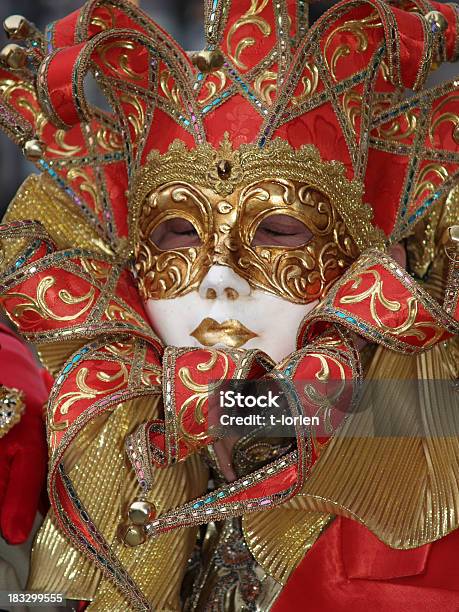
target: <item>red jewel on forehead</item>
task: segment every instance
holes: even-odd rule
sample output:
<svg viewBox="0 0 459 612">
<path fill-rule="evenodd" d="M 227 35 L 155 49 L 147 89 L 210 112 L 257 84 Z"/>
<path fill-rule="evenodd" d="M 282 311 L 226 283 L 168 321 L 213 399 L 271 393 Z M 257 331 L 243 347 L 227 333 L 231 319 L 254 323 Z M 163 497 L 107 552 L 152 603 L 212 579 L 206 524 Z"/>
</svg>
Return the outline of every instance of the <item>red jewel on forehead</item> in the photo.
<svg viewBox="0 0 459 612">
<path fill-rule="evenodd" d="M 217 172 L 220 179 L 224 180 L 228 180 L 231 176 L 232 169 L 232 165 L 230 161 L 228 160 L 220 160 L 217 164 Z"/>
</svg>

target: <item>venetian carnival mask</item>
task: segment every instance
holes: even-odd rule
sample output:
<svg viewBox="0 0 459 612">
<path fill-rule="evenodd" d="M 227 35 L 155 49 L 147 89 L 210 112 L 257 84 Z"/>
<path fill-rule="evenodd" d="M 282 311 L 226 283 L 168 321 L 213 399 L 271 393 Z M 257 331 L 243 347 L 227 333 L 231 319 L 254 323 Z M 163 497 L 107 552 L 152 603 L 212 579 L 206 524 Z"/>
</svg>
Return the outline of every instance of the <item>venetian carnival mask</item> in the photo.
<svg viewBox="0 0 459 612">
<path fill-rule="evenodd" d="M 332 181 L 333 172 L 324 172 L 323 163 L 319 168 L 313 149 L 306 147 L 298 155 L 290 151 L 290 164 L 280 163 L 280 154 L 276 147 L 264 155 L 249 145 L 234 153 L 226 136 L 218 152 L 206 147 L 198 154 L 188 151 L 178 142 L 172 146 L 167 157 L 151 155 L 149 166 L 141 173 L 136 196 L 139 212 L 136 254 L 139 283 L 153 325 L 166 344 L 180 346 L 215 346 L 260 348 L 277 361 L 295 349 L 297 329 L 302 319 L 319 301 L 333 282 L 357 256 L 358 250 L 331 198 L 347 185 L 345 179 Z M 158 185 L 154 176 L 169 179 Z"/>
<path fill-rule="evenodd" d="M 33 87 L 40 113 L 33 113 L 33 126 L 19 123 L 13 137 L 24 145 L 24 153 L 64 189 L 97 235 L 89 241 L 127 262 L 135 255 L 138 285 L 153 325 L 166 344 L 259 347 L 277 358 L 294 349 L 297 324 L 357 256 L 369 248 L 385 248 L 409 235 L 422 214 L 452 186 L 443 186 L 449 167 L 428 163 L 441 138 L 435 134 L 455 113 L 455 98 L 451 93 L 433 113 L 433 126 L 425 143 L 418 142 L 416 105 L 432 104 L 417 98 L 396 106 L 407 89 L 419 90 L 431 64 L 418 55 L 418 41 L 403 56 L 385 36 L 397 27 L 370 2 L 362 6 L 348 23 L 344 10 L 308 29 L 304 3 L 237 0 L 205 3 L 206 50 L 187 54 L 162 29 L 126 0 L 95 0 L 86 5 L 69 35 L 66 26 L 48 31 L 47 58 L 36 57 L 40 65 Z M 453 57 L 457 51 L 450 39 L 446 48 L 441 42 L 442 18 L 433 11 L 415 24 L 433 59 L 443 54 Z M 90 70 L 113 107 L 111 116 L 94 107 L 86 97 L 84 83 Z M 15 71 L 24 66 L 24 51 L 13 45 L 3 50 L 3 61 Z M 6 95 L 23 108 L 30 108 L 31 87 L 20 97 L 12 80 L 7 81 Z M 56 126 L 52 136 L 45 133 L 41 112 Z M 22 31 L 14 19 L 9 26 L 13 34 Z M 12 131 L 11 110 L 7 110 L 6 129 Z M 406 56 L 410 58 L 410 71 L 400 70 Z M 384 44 L 372 44 L 384 33 Z"/>
</svg>

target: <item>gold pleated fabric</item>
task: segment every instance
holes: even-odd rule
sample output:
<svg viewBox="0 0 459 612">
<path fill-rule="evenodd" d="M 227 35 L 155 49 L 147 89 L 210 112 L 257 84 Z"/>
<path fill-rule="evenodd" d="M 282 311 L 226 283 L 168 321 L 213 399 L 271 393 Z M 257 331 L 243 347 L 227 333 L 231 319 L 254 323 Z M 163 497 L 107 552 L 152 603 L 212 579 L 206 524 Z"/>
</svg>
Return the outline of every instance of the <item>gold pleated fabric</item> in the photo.
<svg viewBox="0 0 459 612">
<path fill-rule="evenodd" d="M 111 545 L 113 551 L 157 610 L 180 611 L 179 591 L 196 536 L 196 529 L 178 530 L 148 541 L 140 547 L 131 549 L 118 542 L 116 532 L 125 515 L 126 506 L 135 499 L 139 492 L 131 470 L 125 464 L 124 441 L 135 425 L 158 414 L 155 406 L 145 400 L 122 403 L 114 412 L 88 447 L 86 439 L 92 432 L 83 432 L 75 446 L 85 450 L 79 455 L 77 449 L 66 463 L 75 463 L 70 475 L 92 518 Z M 92 600 L 89 610 L 108 612 L 127 609 L 125 600 L 79 551 L 75 550 L 53 525 L 53 517 L 49 515 L 38 534 L 32 552 L 32 567 L 28 587 L 40 591 L 64 592 L 71 599 Z M 159 471 L 149 498 L 160 512 L 184 503 L 188 499 L 201 495 L 207 485 L 207 471 L 196 456 L 182 464 Z"/>
<path fill-rule="evenodd" d="M 307 512 L 301 510 L 279 508 L 274 510 L 244 516 L 242 523 L 245 540 L 253 556 L 265 571 L 269 575 L 282 585 L 286 583 L 291 573 L 295 569 L 323 531 L 333 519 L 333 515 L 317 512 Z"/>
<path fill-rule="evenodd" d="M 390 546 L 405 549 L 416 547 L 443 537 L 459 526 L 459 438 L 453 433 L 459 431 L 459 399 L 451 381 L 457 347 L 457 339 L 446 345 L 437 346 L 429 352 L 419 356 L 406 356 L 393 353 L 381 348 L 377 351 L 366 378 L 386 380 L 385 412 L 371 410 L 372 392 L 370 385 L 362 399 L 368 409 L 352 417 L 343 430 L 330 444 L 315 466 L 311 475 L 295 503 L 307 510 L 326 511 L 356 519 L 370 529 L 377 537 Z M 379 426 L 390 425 L 393 435 L 373 437 L 372 433 L 379 419 Z M 443 380 L 448 384 L 405 384 L 409 380 Z M 404 434 L 397 435 L 397 429 Z"/>
</svg>

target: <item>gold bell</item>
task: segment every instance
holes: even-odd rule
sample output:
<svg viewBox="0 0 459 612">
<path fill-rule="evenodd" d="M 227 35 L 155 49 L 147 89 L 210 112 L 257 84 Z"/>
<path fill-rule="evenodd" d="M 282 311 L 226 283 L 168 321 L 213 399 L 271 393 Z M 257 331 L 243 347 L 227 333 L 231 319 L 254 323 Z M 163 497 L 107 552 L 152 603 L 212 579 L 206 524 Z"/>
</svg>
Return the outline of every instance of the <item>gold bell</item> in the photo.
<svg viewBox="0 0 459 612">
<path fill-rule="evenodd" d="M 431 11 L 426 13 L 424 17 L 428 23 L 431 29 L 431 31 L 435 33 L 440 31 L 445 32 L 448 26 L 448 22 L 442 13 L 438 11 Z"/>
<path fill-rule="evenodd" d="M 130 526 L 123 525 L 119 531 L 119 536 L 121 540 L 126 546 L 131 547 L 136 547 L 146 542 L 147 536 L 145 530 L 142 526 L 134 525 L 128 525 Z"/>
<path fill-rule="evenodd" d="M 448 229 L 448 234 L 449 240 L 453 243 L 458 247 L 459 247 L 459 225 L 453 225 L 455 226 L 450 226 Z"/>
<path fill-rule="evenodd" d="M 23 40 L 28 38 L 33 35 L 34 31 L 34 26 L 24 17 L 20 15 L 11 15 L 4 20 L 3 25 L 6 34 L 8 38 L 13 39 Z"/>
<path fill-rule="evenodd" d="M 131 522 L 136 526 L 141 526 L 145 525 L 154 517 L 156 513 L 156 509 L 154 505 L 146 501 L 139 500 L 132 503 L 128 511 L 128 517 Z"/>
<path fill-rule="evenodd" d="M 221 69 L 224 63 L 224 56 L 220 50 L 216 49 L 211 51 L 204 50 L 196 53 L 192 55 L 192 61 L 195 66 L 203 73 L 210 73 Z"/>
<path fill-rule="evenodd" d="M 37 139 L 33 139 L 26 142 L 23 148 L 23 152 L 26 158 L 30 161 L 36 161 L 42 158 L 44 154 L 44 146 L 42 142 Z"/>
<path fill-rule="evenodd" d="M 10 68 L 14 70 L 24 68 L 27 62 L 27 54 L 26 50 L 22 47 L 16 44 L 7 44 L 0 52 L 0 58 L 3 63 Z"/>
</svg>

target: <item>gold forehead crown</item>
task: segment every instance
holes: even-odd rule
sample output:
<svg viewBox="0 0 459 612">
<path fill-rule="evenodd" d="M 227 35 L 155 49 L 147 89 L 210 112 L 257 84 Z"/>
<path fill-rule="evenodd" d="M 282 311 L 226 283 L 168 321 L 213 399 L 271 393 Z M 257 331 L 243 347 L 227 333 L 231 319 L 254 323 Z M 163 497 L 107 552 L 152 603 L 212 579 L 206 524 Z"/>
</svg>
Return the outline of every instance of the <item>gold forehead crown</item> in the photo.
<svg viewBox="0 0 459 612">
<path fill-rule="evenodd" d="M 295 150 L 286 140 L 276 139 L 261 148 L 256 144 L 243 144 L 235 150 L 227 132 L 219 147 L 215 149 L 209 142 L 189 149 L 183 141 L 175 140 L 164 155 L 154 149 L 149 155 L 145 166 L 141 168 L 135 180 L 131 194 L 132 227 L 136 227 L 142 206 L 148 196 L 162 185 L 172 182 L 187 183 L 211 189 L 223 197 L 227 197 L 237 190 L 259 181 L 286 179 L 300 181 L 325 194 L 339 212 L 360 250 L 373 246 L 383 246 L 385 239 L 384 234 L 372 225 L 372 209 L 363 203 L 363 183 L 347 178 L 344 164 L 334 161 L 323 161 L 316 146 L 306 144 Z"/>
</svg>

